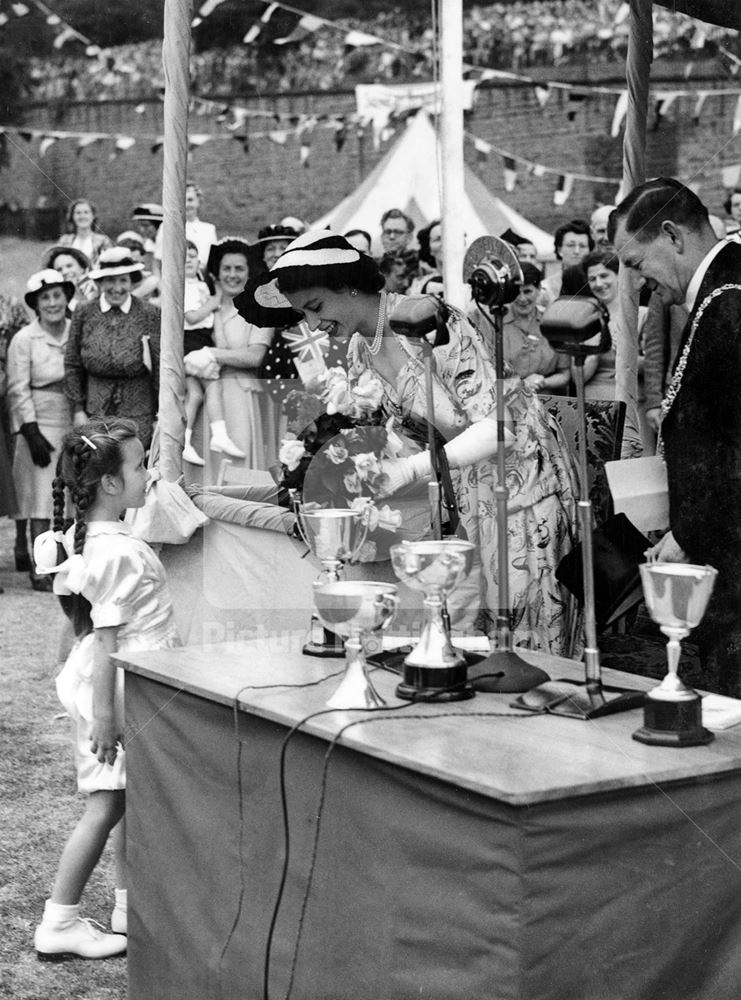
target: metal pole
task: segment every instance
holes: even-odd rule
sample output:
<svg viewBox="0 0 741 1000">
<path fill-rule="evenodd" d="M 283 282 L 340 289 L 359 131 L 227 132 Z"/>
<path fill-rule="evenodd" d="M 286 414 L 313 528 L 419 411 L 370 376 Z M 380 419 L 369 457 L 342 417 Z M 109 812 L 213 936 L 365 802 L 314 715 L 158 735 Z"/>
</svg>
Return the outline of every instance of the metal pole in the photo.
<svg viewBox="0 0 741 1000">
<path fill-rule="evenodd" d="M 185 424 L 184 398 L 185 394 L 185 373 L 183 364 L 185 225 L 185 189 L 188 148 L 189 65 L 191 36 L 192 0 L 165 0 L 164 17 L 163 65 L 165 78 L 164 121 L 163 207 L 164 211 L 161 307 L 162 311 L 159 398 L 160 470 L 166 481 L 176 481 L 181 474 Z"/>
<path fill-rule="evenodd" d="M 464 189 L 462 74 L 462 0 L 440 0 L 441 16 L 441 82 L 442 96 L 441 131 L 443 274 L 446 301 L 461 310 L 465 305 L 464 285 L 462 276 L 465 236 L 460 208 Z"/>
</svg>

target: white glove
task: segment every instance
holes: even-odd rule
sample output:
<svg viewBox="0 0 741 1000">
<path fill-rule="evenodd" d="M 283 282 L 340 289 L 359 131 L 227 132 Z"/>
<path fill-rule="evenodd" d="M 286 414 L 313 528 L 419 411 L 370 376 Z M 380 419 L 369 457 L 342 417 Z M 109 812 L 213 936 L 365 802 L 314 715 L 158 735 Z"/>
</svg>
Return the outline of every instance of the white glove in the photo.
<svg viewBox="0 0 741 1000">
<path fill-rule="evenodd" d="M 467 466 L 491 457 L 496 454 L 498 445 L 497 436 L 497 420 L 492 417 L 485 417 L 472 424 L 445 446 L 445 450 L 448 461 L 450 467 L 455 469 Z M 505 447 L 509 446 L 514 443 L 514 437 L 511 431 L 505 428 Z"/>
<path fill-rule="evenodd" d="M 394 459 L 382 459 L 381 468 L 388 481 L 381 496 L 387 496 L 395 493 L 415 480 L 430 475 L 432 470 L 430 454 L 427 450 L 411 456 Z"/>
<path fill-rule="evenodd" d="M 184 365 L 186 374 L 200 378 L 211 380 L 219 378 L 220 367 L 216 361 L 213 353 L 209 347 L 203 347 L 187 354 L 184 359 Z"/>
</svg>

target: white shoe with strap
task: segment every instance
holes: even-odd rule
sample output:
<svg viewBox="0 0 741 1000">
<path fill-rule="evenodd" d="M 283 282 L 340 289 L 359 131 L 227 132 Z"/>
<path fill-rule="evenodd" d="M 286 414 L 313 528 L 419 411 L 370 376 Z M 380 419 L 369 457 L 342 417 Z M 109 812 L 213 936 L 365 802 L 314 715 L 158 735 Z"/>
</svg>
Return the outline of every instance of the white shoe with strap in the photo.
<svg viewBox="0 0 741 1000">
<path fill-rule="evenodd" d="M 87 959 L 102 959 L 126 954 L 127 938 L 122 934 L 106 933 L 94 920 L 78 917 L 76 919 L 60 924 L 45 920 L 37 926 L 34 936 L 34 944 L 39 960 L 55 962 L 77 957 Z"/>
</svg>

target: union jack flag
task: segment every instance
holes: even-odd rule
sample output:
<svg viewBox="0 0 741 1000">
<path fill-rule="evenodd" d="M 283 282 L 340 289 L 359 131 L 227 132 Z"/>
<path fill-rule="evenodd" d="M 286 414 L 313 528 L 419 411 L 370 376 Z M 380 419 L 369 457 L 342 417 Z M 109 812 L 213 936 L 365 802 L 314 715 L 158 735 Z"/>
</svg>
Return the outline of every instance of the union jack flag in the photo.
<svg viewBox="0 0 741 1000">
<path fill-rule="evenodd" d="M 283 338 L 289 345 L 292 352 L 298 356 L 298 360 L 304 363 L 312 361 L 322 361 L 329 347 L 329 338 L 326 332 L 319 329 L 313 331 L 302 321 L 296 329 L 284 331 Z"/>
</svg>

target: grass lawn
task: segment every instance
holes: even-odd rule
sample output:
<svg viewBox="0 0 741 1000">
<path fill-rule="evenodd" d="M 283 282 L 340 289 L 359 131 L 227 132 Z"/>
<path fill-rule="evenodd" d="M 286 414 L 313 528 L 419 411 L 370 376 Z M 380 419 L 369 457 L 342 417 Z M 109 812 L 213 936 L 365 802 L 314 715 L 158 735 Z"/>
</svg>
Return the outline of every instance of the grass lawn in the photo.
<svg viewBox="0 0 741 1000">
<path fill-rule="evenodd" d="M 72 961 L 56 964 L 38 962 L 32 946 L 33 931 L 51 886 L 61 848 L 81 812 L 81 801 L 76 791 L 69 724 L 57 700 L 53 679 L 57 671 L 57 647 L 64 616 L 52 594 L 33 592 L 26 575 L 14 572 L 12 552 L 14 534 L 13 521 L 0 517 L 0 584 L 5 590 L 0 596 L 0 897 L 2 928 L 0 932 L 0 997 L 21 1000 L 66 1000 L 123 1000 L 126 996 L 126 961 L 121 959 L 98 962 Z M 29 274 L 39 269 L 44 245 L 0 236 L 0 291 L 21 297 Z M 108 850 L 83 896 L 83 914 L 108 925 L 114 887 L 112 859 Z"/>
</svg>

